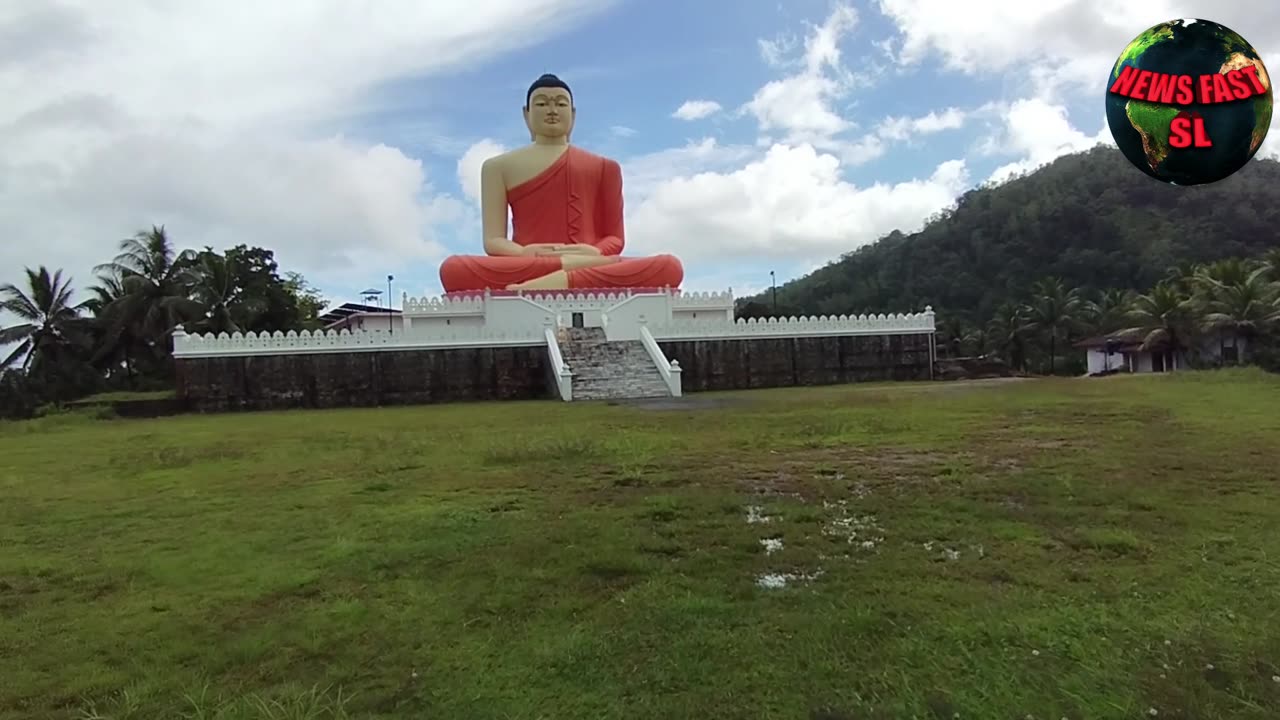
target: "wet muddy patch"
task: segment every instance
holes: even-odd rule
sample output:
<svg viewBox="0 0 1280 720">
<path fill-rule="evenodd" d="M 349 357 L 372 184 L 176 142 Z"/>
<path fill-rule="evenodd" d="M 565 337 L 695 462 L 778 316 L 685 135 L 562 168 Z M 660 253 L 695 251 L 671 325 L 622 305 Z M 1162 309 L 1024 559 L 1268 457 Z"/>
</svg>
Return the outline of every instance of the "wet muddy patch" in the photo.
<svg viewBox="0 0 1280 720">
<path fill-rule="evenodd" d="M 869 482 L 848 477 L 849 469 L 828 463 L 816 465 L 808 464 L 802 471 L 811 490 L 805 494 L 777 492 L 776 485 L 755 486 L 749 504 L 744 505 L 743 522 L 761 530 L 757 540 L 770 567 L 754 575 L 754 584 L 762 589 L 777 590 L 815 582 L 829 570 L 823 567 L 794 567 L 800 557 L 816 558 L 822 563 L 858 560 L 874 554 L 886 539 L 887 532 L 876 515 L 864 509 L 867 499 L 876 492 Z M 768 476 L 794 483 L 802 472 L 798 469 L 792 473 L 775 473 Z"/>
<path fill-rule="evenodd" d="M 789 572 L 783 573 L 774 572 L 758 574 L 755 580 L 757 586 L 764 589 L 781 589 L 799 584 L 810 583 L 816 580 L 824 574 L 822 568 L 809 573 Z"/>
<path fill-rule="evenodd" d="M 755 525 L 773 523 L 780 516 L 767 514 L 764 507 L 759 505 L 746 505 L 745 521 L 749 524 Z"/>
</svg>

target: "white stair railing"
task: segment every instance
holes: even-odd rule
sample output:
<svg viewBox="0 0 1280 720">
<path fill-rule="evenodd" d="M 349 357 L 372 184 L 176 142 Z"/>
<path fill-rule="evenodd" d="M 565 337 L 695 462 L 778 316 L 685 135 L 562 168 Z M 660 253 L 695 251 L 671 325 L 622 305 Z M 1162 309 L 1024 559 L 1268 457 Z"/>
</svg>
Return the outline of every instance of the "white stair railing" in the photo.
<svg viewBox="0 0 1280 720">
<path fill-rule="evenodd" d="M 545 336 L 551 367 L 556 381 L 559 394 L 562 400 L 568 402 L 572 400 L 572 373 L 565 362 L 559 345 L 556 328 L 549 321 L 545 328 Z"/>
<path fill-rule="evenodd" d="M 672 397 L 682 397 L 682 371 L 677 360 L 668 361 L 654 337 L 647 327 L 647 321 L 643 317 L 639 319 L 641 340 L 651 359 L 667 386 Z"/>
</svg>

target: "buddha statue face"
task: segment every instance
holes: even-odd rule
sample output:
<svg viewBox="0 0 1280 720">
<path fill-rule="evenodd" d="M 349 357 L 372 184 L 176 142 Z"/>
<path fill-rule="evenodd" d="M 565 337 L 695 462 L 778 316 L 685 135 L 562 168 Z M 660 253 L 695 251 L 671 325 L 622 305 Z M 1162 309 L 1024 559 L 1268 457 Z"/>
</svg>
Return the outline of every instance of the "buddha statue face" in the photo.
<svg viewBox="0 0 1280 720">
<path fill-rule="evenodd" d="M 540 137 L 557 140 L 561 139 L 568 140 L 574 123 L 574 108 L 571 94 L 568 89 L 559 87 L 538 87 L 533 90 L 528 99 L 528 104 L 524 109 L 525 120 L 533 141 Z"/>
</svg>

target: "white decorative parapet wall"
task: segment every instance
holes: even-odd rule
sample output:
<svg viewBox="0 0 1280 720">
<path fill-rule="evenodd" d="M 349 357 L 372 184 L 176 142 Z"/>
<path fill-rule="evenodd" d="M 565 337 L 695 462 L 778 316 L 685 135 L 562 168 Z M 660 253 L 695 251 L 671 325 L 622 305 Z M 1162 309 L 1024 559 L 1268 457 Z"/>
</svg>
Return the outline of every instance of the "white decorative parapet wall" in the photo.
<svg viewBox="0 0 1280 720">
<path fill-rule="evenodd" d="M 485 310 L 484 297 L 434 297 L 412 298 L 405 294 L 402 301 L 402 312 L 406 315 L 452 315 L 483 314 Z"/>
<path fill-rule="evenodd" d="M 624 340 L 639 340 L 642 321 L 647 322 L 671 322 L 673 318 L 667 297 L 659 295 L 642 296 L 638 295 L 611 306 L 606 311 L 601 313 L 603 319 L 607 319 L 607 325 L 602 324 L 606 331 L 606 337 L 611 341 Z"/>
<path fill-rule="evenodd" d="M 557 311 L 575 311 L 604 310 L 612 306 L 626 301 L 633 297 L 643 297 L 643 295 L 626 293 L 587 293 L 579 295 L 574 295 L 565 293 L 557 294 L 549 294 L 533 293 L 520 296 L 546 308 Z M 504 300 L 509 299 L 500 297 L 494 300 Z"/>
<path fill-rule="evenodd" d="M 672 304 L 675 309 L 698 309 L 702 308 L 719 309 L 733 309 L 735 301 L 731 290 L 723 292 L 695 292 L 672 294 Z"/>
<path fill-rule="evenodd" d="M 718 292 L 686 292 L 664 289 L 657 290 L 585 292 L 565 291 L 499 292 L 470 293 L 454 296 L 414 298 L 405 293 L 402 302 L 403 314 L 409 318 L 433 318 L 467 316 L 492 316 L 522 305 L 533 305 L 543 310 L 557 314 L 577 312 L 609 312 L 620 306 L 638 302 L 644 304 L 660 303 L 663 317 L 697 311 L 727 311 L 726 319 L 731 319 L 735 303 L 732 291 Z M 651 317 L 656 321 L 662 317 Z"/>
<path fill-rule="evenodd" d="M 316 331 L 233 334 L 187 334 L 179 330 L 174 335 L 174 357 L 205 357 L 403 350 L 542 345 L 544 341 L 544 327 L 532 323 L 527 329 L 496 331 L 482 327 L 436 328 L 431 329 L 413 328 L 403 332 L 372 330 L 352 332 Z"/>
<path fill-rule="evenodd" d="M 520 294 L 500 293 L 424 299 L 404 298 L 404 328 L 397 330 L 328 331 L 221 335 L 190 335 L 175 333 L 175 357 L 199 357 L 543 345 L 546 327 L 567 327 L 579 312 L 587 327 L 602 327 L 608 340 L 642 340 L 641 327 L 647 327 L 654 340 L 705 340 L 763 337 L 920 334 L 935 332 L 933 308 L 920 313 L 733 320 L 733 293 L 679 293 L 657 290 L 613 293 L 577 293 L 570 291 Z"/>
<path fill-rule="evenodd" d="M 517 294 L 512 292 L 467 294 L 454 297 L 449 296 L 412 298 L 405 294 L 403 301 L 403 313 L 412 316 L 454 315 L 463 314 L 481 314 L 494 305 L 530 303 L 553 311 L 566 311 L 598 310 L 646 294 L 626 292 L 575 293 L 570 291 L 531 291 Z"/>
<path fill-rule="evenodd" d="M 649 325 L 650 332 L 658 340 L 731 339 L 736 338 L 909 334 L 931 333 L 935 331 L 935 314 L 930 306 L 925 312 L 910 314 L 892 314 L 754 319 L 740 319 L 733 323 L 681 320 Z"/>
<path fill-rule="evenodd" d="M 669 296 L 663 292 L 595 292 L 545 291 L 518 293 L 504 291 L 500 292 L 472 293 L 456 297 L 404 298 L 404 318 L 409 327 L 423 327 L 433 330 L 444 326 L 481 325 L 493 330 L 505 330 L 525 327 L 528 323 L 540 324 L 549 317 L 555 325 L 568 326 L 574 314 L 582 314 L 586 327 L 600 327 L 602 314 L 614 307 L 635 301 L 658 302 L 660 307 L 649 309 L 665 317 L 670 317 Z"/>
</svg>

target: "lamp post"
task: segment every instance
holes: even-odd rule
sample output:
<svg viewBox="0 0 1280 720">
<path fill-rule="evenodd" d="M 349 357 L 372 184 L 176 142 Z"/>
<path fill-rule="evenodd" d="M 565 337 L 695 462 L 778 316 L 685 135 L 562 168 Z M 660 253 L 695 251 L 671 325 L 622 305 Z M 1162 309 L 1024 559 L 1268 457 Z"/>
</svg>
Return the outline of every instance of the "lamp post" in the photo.
<svg viewBox="0 0 1280 720">
<path fill-rule="evenodd" d="M 387 278 L 388 286 L 388 323 L 389 335 L 393 333 L 393 306 L 392 287 L 393 275 L 388 274 Z"/>
<path fill-rule="evenodd" d="M 777 314 L 776 278 L 775 271 L 771 270 L 770 272 L 771 278 L 773 314 L 775 317 Z"/>
</svg>

